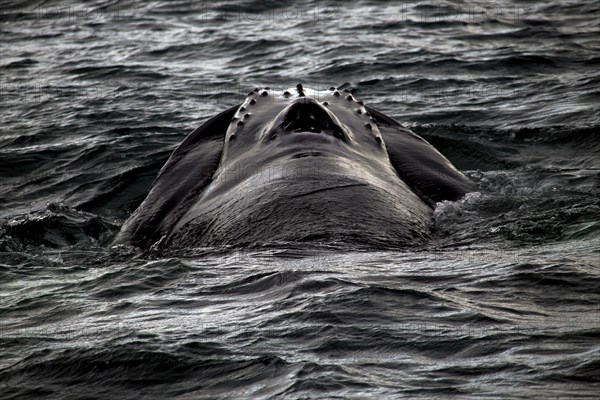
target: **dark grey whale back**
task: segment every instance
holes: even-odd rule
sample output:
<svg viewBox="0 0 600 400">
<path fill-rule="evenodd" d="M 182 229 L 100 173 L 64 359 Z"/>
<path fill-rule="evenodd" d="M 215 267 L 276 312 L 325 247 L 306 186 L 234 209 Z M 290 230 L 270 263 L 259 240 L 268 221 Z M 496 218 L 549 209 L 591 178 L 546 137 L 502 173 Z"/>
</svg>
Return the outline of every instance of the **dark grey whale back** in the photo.
<svg viewBox="0 0 600 400">
<path fill-rule="evenodd" d="M 445 200 L 453 201 L 474 190 L 474 185 L 459 171 L 437 150 L 423 138 L 404 127 L 396 120 L 370 107 L 366 107 L 377 123 L 385 142 L 391 162 L 399 176 L 405 182 L 426 202 L 432 206 L 437 202 Z"/>
<path fill-rule="evenodd" d="M 224 140 L 224 136 L 232 118 L 240 105 L 236 105 L 209 119 L 189 134 L 171 155 L 155 179 L 147 196 L 122 227 L 115 242 L 128 242 L 140 247 L 147 247 L 159 240 L 168 233 L 194 200 L 194 196 L 198 195 L 210 182 L 219 164 Z"/>
</svg>

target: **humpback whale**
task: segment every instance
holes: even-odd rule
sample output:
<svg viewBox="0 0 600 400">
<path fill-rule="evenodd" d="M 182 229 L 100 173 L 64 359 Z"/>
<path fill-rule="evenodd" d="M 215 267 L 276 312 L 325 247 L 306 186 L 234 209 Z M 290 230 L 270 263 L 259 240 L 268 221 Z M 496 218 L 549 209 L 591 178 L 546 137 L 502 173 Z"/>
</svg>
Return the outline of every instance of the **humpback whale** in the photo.
<svg viewBox="0 0 600 400">
<path fill-rule="evenodd" d="M 172 154 L 155 179 L 146 198 L 121 227 L 114 243 L 127 243 L 144 248 L 178 248 L 223 245 L 241 246 L 258 244 L 313 241 L 381 246 L 404 246 L 422 243 L 428 239 L 433 208 L 436 202 L 457 199 L 473 189 L 473 184 L 428 142 L 393 119 L 357 100 L 349 90 L 328 89 L 321 92 L 298 85 L 283 91 L 255 87 L 243 102 L 209 119 L 187 136 Z"/>
</svg>

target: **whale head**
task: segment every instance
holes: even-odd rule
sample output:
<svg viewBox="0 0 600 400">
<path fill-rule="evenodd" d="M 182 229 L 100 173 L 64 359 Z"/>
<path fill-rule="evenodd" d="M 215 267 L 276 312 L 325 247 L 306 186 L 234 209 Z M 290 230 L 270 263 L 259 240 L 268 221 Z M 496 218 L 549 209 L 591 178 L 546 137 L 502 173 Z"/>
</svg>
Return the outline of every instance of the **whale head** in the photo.
<svg viewBox="0 0 600 400">
<path fill-rule="evenodd" d="M 356 100 L 349 90 L 338 90 L 333 87 L 322 91 L 305 88 L 300 83 L 296 87 L 277 92 L 268 88 L 257 88 L 250 92 L 233 117 L 226 131 L 224 144 L 222 162 L 226 163 L 234 159 L 242 159 L 247 155 L 251 155 L 256 165 L 262 157 L 266 161 L 278 157 L 299 157 L 303 155 L 318 156 L 338 155 L 357 156 L 385 160 L 387 156 L 385 144 L 376 121 L 367 110 L 363 102 Z"/>
<path fill-rule="evenodd" d="M 316 240 L 329 240 L 353 243 L 415 243 L 426 239 L 433 205 L 439 201 L 456 199 L 473 189 L 473 184 L 428 142 L 404 127 L 396 120 L 358 101 L 349 90 L 312 90 L 299 85 L 277 92 L 267 87 L 253 89 L 242 103 L 225 110 L 209 119 L 187 136 L 160 171 L 146 198 L 124 224 L 114 243 L 131 243 L 143 247 L 175 247 Z"/>
</svg>

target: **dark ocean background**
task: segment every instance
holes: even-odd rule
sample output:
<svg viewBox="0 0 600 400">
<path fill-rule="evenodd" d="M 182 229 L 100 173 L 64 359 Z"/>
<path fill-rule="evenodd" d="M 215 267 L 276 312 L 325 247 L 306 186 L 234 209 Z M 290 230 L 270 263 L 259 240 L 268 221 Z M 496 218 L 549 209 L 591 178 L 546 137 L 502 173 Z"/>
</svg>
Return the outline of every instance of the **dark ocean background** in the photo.
<svg viewBox="0 0 600 400">
<path fill-rule="evenodd" d="M 323 2 L 247 1 L 225 2 L 163 1 L 1 1 L 0 80 L 0 399 L 83 399 L 454 398 L 600 398 L 600 2 L 593 1 L 494 2 Z M 478 185 L 478 190 L 459 201 L 436 204 L 432 241 L 423 247 L 397 250 L 283 243 L 271 247 L 191 249 L 183 253 L 147 252 L 109 244 L 122 223 L 143 199 L 159 169 L 186 135 L 209 117 L 237 103 L 256 85 L 282 89 L 299 83 L 319 90 L 333 86 L 350 89 L 357 98 L 402 122 L 427 139 Z"/>
</svg>

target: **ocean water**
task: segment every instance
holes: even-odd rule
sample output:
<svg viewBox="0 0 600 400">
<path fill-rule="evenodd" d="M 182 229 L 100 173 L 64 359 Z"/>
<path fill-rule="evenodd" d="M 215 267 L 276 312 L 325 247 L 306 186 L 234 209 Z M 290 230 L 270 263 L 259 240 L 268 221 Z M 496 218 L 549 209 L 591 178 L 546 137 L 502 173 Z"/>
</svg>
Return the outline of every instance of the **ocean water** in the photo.
<svg viewBox="0 0 600 400">
<path fill-rule="evenodd" d="M 41 2 L 3 0 L 0 9 L 0 395 L 1 399 L 305 398 L 598 398 L 600 387 L 600 5 L 591 1 L 502 2 L 401 2 L 129 1 Z M 459 201 L 436 204 L 431 242 L 417 249 L 354 249 L 330 243 L 312 244 L 279 243 L 269 247 L 192 249 L 172 254 L 109 244 L 123 222 L 145 196 L 160 167 L 189 132 L 211 116 L 241 101 L 254 86 L 284 88 L 298 84 L 318 89 L 339 86 L 422 135 L 477 184 L 477 190 Z"/>
</svg>

